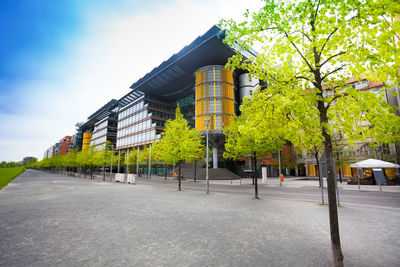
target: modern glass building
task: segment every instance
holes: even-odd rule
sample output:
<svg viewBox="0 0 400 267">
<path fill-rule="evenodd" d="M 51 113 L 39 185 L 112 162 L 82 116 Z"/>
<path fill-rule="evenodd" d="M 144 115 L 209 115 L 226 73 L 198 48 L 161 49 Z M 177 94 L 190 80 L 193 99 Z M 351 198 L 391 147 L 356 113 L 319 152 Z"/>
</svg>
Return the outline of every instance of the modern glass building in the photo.
<svg viewBox="0 0 400 267">
<path fill-rule="evenodd" d="M 175 107 L 179 104 L 183 115 L 191 126 L 204 133 L 207 129 L 204 120 L 210 120 L 211 145 L 214 149 L 213 163 L 214 168 L 225 167 L 222 157 L 224 138 L 222 132 L 223 128 L 229 125 L 233 118 L 234 114 L 238 112 L 241 101 L 239 90 L 241 84 L 244 89 L 250 83 L 247 76 L 239 80 L 239 76 L 247 72 L 243 70 L 237 70 L 233 72 L 224 68 L 229 58 L 235 54 L 236 50 L 223 43 L 226 32 L 214 25 L 204 34 L 199 37 L 131 85 L 131 91 L 118 100 L 112 100 L 89 117 L 87 122 L 79 125 L 75 140 L 84 140 L 79 144 L 83 150 L 89 145 L 84 136 L 92 132 L 91 144 L 101 145 L 112 135 L 106 133 L 106 121 L 110 122 L 109 117 L 114 111 L 117 117 L 115 148 L 119 151 L 124 151 L 130 149 L 136 149 L 141 146 L 150 144 L 160 139 L 166 120 L 174 118 Z M 244 56 L 256 55 L 255 50 L 241 51 Z"/>
<path fill-rule="evenodd" d="M 165 103 L 155 97 L 148 95 L 146 97 L 143 93 L 130 103 L 120 109 L 118 115 L 118 123 L 117 140 L 116 149 L 123 149 L 151 143 L 161 138 L 161 133 L 164 128 L 164 123 L 169 119 L 173 119 L 174 117 L 175 105 Z"/>
<path fill-rule="evenodd" d="M 130 102 L 119 109 L 117 139 L 117 149 L 126 149 L 148 144 L 159 139 L 165 121 L 169 118 L 173 118 L 176 105 L 180 105 L 182 113 L 192 127 L 195 127 L 203 133 L 207 130 L 204 121 L 210 120 L 210 131 L 212 138 L 214 168 L 218 168 L 218 164 L 223 167 L 224 163 L 222 156 L 224 140 L 222 133 L 223 128 L 229 125 L 241 102 L 239 91 L 240 83 L 239 76 L 247 71 L 239 70 L 233 72 L 224 68 L 229 58 L 236 53 L 235 49 L 223 43 L 225 36 L 225 31 L 213 25 L 205 34 L 198 37 L 191 43 L 165 61 L 131 85 L 132 92 L 137 94 Z M 242 52 L 245 57 L 251 55 L 257 55 L 254 50 Z"/>
<path fill-rule="evenodd" d="M 117 122 L 118 116 L 117 114 L 115 111 L 101 120 L 95 123 L 93 132 L 90 143 L 100 148 L 101 148 L 105 147 L 107 140 L 112 148 L 115 148 L 116 142 L 117 130 L 118 120 Z"/>
<path fill-rule="evenodd" d="M 76 133 L 74 136 L 74 148 L 77 148 L 79 150 L 84 150 L 89 148 L 89 146 L 93 144 L 99 147 L 103 147 L 108 140 L 113 148 L 115 148 L 118 122 L 117 120 L 118 112 L 118 105 L 119 101 L 113 99 L 107 103 L 93 114 L 89 116 L 87 121 L 83 123 L 76 123 Z"/>
</svg>

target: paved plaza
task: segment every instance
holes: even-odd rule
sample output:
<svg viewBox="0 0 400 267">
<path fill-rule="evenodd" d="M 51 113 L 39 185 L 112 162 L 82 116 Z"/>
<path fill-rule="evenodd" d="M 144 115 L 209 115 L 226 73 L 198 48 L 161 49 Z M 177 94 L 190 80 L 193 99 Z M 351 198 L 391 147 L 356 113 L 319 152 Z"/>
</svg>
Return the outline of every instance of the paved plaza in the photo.
<svg viewBox="0 0 400 267">
<path fill-rule="evenodd" d="M 331 266 L 331 257 L 328 215 L 328 208 L 317 203 L 264 197 L 260 200 L 253 199 L 251 195 L 212 192 L 209 196 L 200 191 L 186 189 L 183 182 L 183 191 L 179 192 L 174 188 L 141 184 L 133 185 L 104 182 L 28 170 L 0 191 L 0 266 L 198 266 Z M 339 210 L 341 237 L 346 266 L 399 266 L 400 258 L 400 207 L 380 207 L 364 205 L 347 205 Z"/>
</svg>

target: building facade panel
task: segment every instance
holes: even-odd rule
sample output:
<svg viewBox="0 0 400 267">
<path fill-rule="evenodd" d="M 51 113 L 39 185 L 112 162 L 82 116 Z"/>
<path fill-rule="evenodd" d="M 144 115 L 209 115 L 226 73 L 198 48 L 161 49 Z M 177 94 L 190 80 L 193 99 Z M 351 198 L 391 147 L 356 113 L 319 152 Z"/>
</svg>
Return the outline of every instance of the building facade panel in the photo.
<svg viewBox="0 0 400 267">
<path fill-rule="evenodd" d="M 92 132 L 87 132 L 83 133 L 82 150 L 87 150 L 89 148 L 91 139 L 92 137 Z"/>
<path fill-rule="evenodd" d="M 233 75 L 232 71 L 226 69 L 222 66 L 206 66 L 196 71 L 196 105 L 195 109 L 196 121 L 196 128 L 200 131 L 206 131 L 205 119 L 210 121 L 209 130 L 212 130 L 220 132 L 231 123 L 234 113 L 234 98 Z"/>
<path fill-rule="evenodd" d="M 172 111 L 175 107 L 154 99 L 149 96 L 139 98 L 141 99 L 134 100 L 120 111 L 118 115 L 118 125 L 116 145 L 116 149 L 123 149 L 150 143 L 162 138 L 160 134 L 167 119 L 173 118 L 174 114 Z"/>
</svg>

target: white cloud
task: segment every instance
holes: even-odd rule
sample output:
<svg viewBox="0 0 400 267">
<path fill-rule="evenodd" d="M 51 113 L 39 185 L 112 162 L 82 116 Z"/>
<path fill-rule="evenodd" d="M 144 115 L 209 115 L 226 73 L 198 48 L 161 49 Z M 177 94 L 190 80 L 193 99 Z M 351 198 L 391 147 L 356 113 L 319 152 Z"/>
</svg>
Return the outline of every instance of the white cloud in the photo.
<svg viewBox="0 0 400 267">
<path fill-rule="evenodd" d="M 30 155 L 41 158 L 45 150 L 64 136 L 74 134 L 74 123 L 84 120 L 112 98 L 118 99 L 130 91 L 129 86 L 147 73 L 194 40 L 198 36 L 204 33 L 213 25 L 218 23 L 221 18 L 232 18 L 240 19 L 246 8 L 259 8 L 262 4 L 261 0 L 245 1 L 238 0 L 228 1 L 217 0 L 213 1 L 188 1 L 180 0 L 145 13 L 129 15 L 126 11 L 121 17 L 103 12 L 90 15 L 85 28 L 81 29 L 82 35 L 68 42 L 66 54 L 57 57 L 56 61 L 44 62 L 41 69 L 43 75 L 38 79 L 17 84 L 24 87 L 26 93 L 19 98 L 21 112 L 17 115 L 0 115 L 1 122 L 0 160 L 19 160 Z"/>
</svg>

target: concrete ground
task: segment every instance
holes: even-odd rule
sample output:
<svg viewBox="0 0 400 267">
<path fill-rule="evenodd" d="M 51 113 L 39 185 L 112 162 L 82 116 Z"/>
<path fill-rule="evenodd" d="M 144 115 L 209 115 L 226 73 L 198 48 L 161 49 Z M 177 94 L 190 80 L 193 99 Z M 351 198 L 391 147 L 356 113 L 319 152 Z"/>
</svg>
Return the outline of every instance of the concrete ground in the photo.
<svg viewBox="0 0 400 267">
<path fill-rule="evenodd" d="M 188 190 L 179 192 L 169 187 L 163 188 L 143 184 L 133 185 L 104 182 L 28 170 L 0 191 L 0 266 L 111 266 L 205 266 L 331 266 L 331 256 L 328 217 L 328 208 L 315 203 L 267 198 L 258 200 L 239 194 L 212 193 L 208 196 L 203 192 Z M 339 210 L 341 238 L 346 266 L 400 266 L 400 236 L 398 229 L 400 218 L 400 208 L 390 208 L 370 206 L 347 205 Z"/>
<path fill-rule="evenodd" d="M 289 178 L 285 178 L 282 184 L 283 187 L 295 188 L 306 187 L 319 187 L 319 181 L 314 177 L 291 177 Z M 252 184 L 252 178 L 243 178 L 240 180 L 216 180 L 210 182 L 216 184 Z M 267 178 L 264 184 L 261 178 L 258 179 L 260 186 L 267 186 L 276 187 L 280 186 L 280 179 L 276 177 L 271 178 Z M 359 185 L 350 185 L 344 181 L 341 183 L 338 181 L 339 190 L 359 190 Z M 360 191 L 380 191 L 380 187 L 377 185 L 360 185 Z M 400 192 L 400 186 L 380 186 L 383 192 Z M 326 178 L 324 181 L 324 186 L 327 187 Z"/>
</svg>

